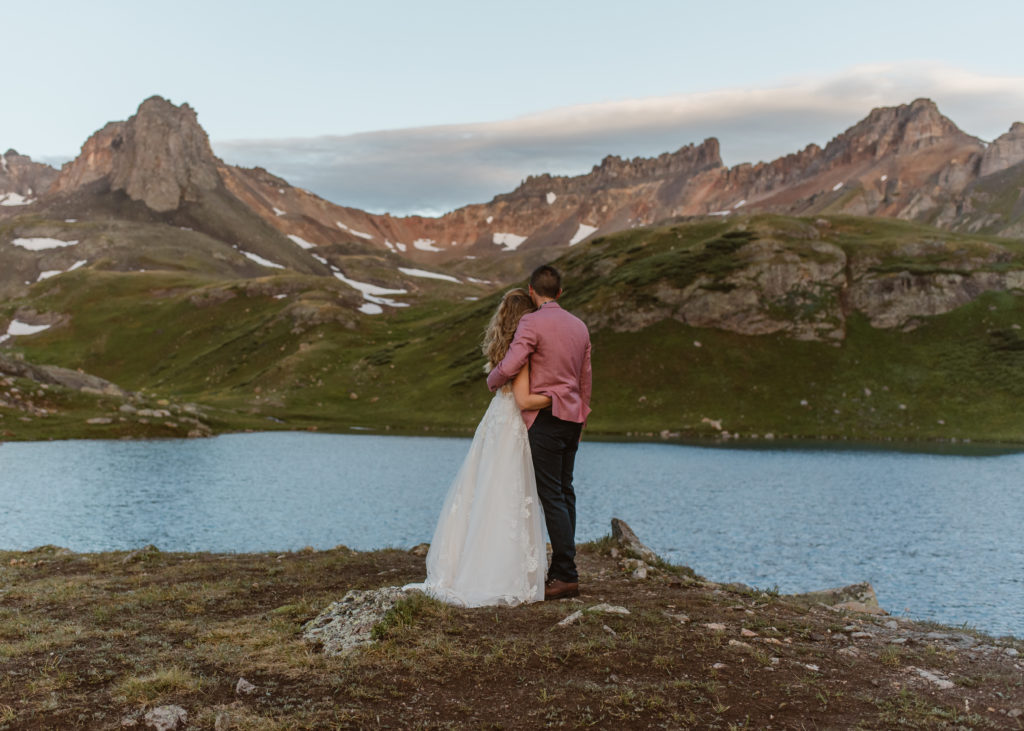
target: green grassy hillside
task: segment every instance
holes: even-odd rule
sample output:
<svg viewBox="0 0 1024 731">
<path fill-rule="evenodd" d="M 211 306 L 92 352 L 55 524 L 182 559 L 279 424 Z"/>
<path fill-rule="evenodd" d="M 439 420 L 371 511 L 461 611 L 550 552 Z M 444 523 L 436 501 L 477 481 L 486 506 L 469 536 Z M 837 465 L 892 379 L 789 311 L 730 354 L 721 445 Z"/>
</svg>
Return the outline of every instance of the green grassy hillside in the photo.
<svg viewBox="0 0 1024 731">
<path fill-rule="evenodd" d="M 813 260 L 822 240 L 839 247 L 852 259 L 870 253 L 873 271 L 946 272 L 952 259 L 934 255 L 935 242 L 962 252 L 998 245 L 1004 253 L 985 266 L 998 272 L 1016 267 L 1024 248 L 1019 242 L 957 235 L 911 224 L 873 219 L 833 218 L 817 237 L 810 234 L 814 221 L 760 215 L 749 219 L 684 222 L 655 229 L 638 229 L 577 246 L 555 263 L 566 272 L 565 306 L 594 323 L 594 413 L 588 429 L 592 435 L 732 439 L 964 440 L 1024 443 L 1024 342 L 1024 299 L 1011 291 L 990 291 L 946 314 L 914 318 L 914 329 L 873 327 L 864 314 L 847 309 L 841 341 L 798 340 L 782 332 L 754 335 L 686 325 L 665 309 L 664 291 L 680 291 L 700 280 L 708 291 L 729 291 L 739 248 L 749 241 L 772 240 L 788 251 Z M 82 269 L 36 284 L 28 297 L 0 304 L 0 322 L 22 307 L 71 314 L 68 323 L 14 343 L 29 361 L 79 368 L 151 397 L 203 404 L 215 430 L 313 428 L 344 431 L 357 426 L 396 432 L 469 432 L 489 401 L 478 340 L 501 292 L 474 302 L 459 301 L 449 291 L 376 317 L 358 314 L 359 295 L 334 279 L 296 274 L 227 281 L 189 272 L 104 272 Z M 125 427 L 84 425 L 84 420 L 66 419 L 43 429 L 39 422 L 19 424 L 12 438 L 123 435 Z M 811 317 L 817 299 L 793 300 L 789 318 Z M 116 399 L 106 399 L 89 412 L 118 409 Z M 636 312 L 648 313 L 651 323 L 629 319 Z M 923 254 L 912 247 L 923 243 L 933 247 Z"/>
</svg>

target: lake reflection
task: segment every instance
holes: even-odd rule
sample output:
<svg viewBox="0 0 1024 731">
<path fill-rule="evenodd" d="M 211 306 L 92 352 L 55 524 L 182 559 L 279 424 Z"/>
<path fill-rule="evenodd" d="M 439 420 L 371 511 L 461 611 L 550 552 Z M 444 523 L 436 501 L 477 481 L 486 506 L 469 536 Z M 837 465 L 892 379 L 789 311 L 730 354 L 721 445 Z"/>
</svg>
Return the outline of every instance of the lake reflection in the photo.
<svg viewBox="0 0 1024 731">
<path fill-rule="evenodd" d="M 868 451 L 780 450 L 728 450 L 672 445 L 583 442 L 577 464 L 578 538 L 583 542 L 606 534 L 611 516 L 624 518 L 656 552 L 718 581 L 736 581 L 793 592 L 870 580 L 887 610 L 954 624 L 969 623 L 990 632 L 1024 635 L 1024 510 L 1019 476 L 1024 470 L 1024 454 L 972 457 Z M 82 441 L 3 444 L 0 448 L 0 549 L 25 549 L 50 542 L 80 551 L 128 549 L 152 542 L 164 550 L 249 552 L 346 545 L 359 549 L 409 545 L 430 540 L 440 504 L 468 446 L 467 439 L 297 433 L 262 433 L 183 441 Z"/>
</svg>

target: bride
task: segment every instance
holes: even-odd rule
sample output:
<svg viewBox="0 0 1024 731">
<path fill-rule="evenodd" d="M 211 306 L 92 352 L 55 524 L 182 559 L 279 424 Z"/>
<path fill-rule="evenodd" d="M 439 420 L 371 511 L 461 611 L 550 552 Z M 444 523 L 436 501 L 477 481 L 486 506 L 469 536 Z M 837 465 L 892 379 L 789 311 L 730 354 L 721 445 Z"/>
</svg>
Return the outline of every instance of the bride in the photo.
<svg viewBox="0 0 1024 731">
<path fill-rule="evenodd" d="M 519 410 L 538 410 L 551 405 L 551 398 L 529 392 L 529 363 L 510 384 L 497 391 L 476 430 L 469 451 L 446 496 L 426 560 L 427 577 L 424 583 L 406 585 L 405 589 L 418 589 L 440 600 L 460 606 L 513 605 L 544 600 L 546 556 L 542 530 L 542 509 L 539 502 L 527 431 Z M 501 361 L 509 348 L 521 316 L 536 309 L 526 290 L 514 289 L 506 293 L 488 325 L 482 347 L 491 368 Z"/>
</svg>

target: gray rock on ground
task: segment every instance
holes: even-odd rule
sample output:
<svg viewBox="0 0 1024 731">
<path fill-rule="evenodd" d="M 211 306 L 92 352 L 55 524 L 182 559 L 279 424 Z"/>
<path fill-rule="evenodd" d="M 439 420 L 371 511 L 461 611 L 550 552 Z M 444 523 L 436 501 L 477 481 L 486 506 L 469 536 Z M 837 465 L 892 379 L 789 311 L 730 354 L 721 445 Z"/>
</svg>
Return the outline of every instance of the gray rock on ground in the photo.
<svg viewBox="0 0 1024 731">
<path fill-rule="evenodd" d="M 873 614 L 887 614 L 879 605 L 875 591 L 869 582 L 862 582 L 856 584 L 813 592 L 799 594 L 787 595 L 787 598 L 797 600 L 803 603 L 816 604 L 820 603 L 838 610 L 852 611 Z"/>
<path fill-rule="evenodd" d="M 556 626 L 569 626 L 580 620 L 585 614 L 594 613 L 608 614 L 629 615 L 629 610 L 625 607 L 601 603 L 588 608 L 575 611 L 558 622 Z"/>
<path fill-rule="evenodd" d="M 323 612 L 303 627 L 303 637 L 305 641 L 322 645 L 324 653 L 332 656 L 345 655 L 372 642 L 371 634 L 374 626 L 379 623 L 393 606 L 408 595 L 402 588 L 393 586 L 370 590 L 350 590 L 340 601 L 331 603 Z"/>
<path fill-rule="evenodd" d="M 146 713 L 144 719 L 145 727 L 157 731 L 173 731 L 186 728 L 188 721 L 188 712 L 179 706 L 168 705 L 155 708 Z"/>
<path fill-rule="evenodd" d="M 619 544 L 621 548 L 636 555 L 640 559 L 648 563 L 655 563 L 659 560 L 657 555 L 648 547 L 640 541 L 634 532 L 625 521 L 617 518 L 612 518 L 611 523 L 612 536 Z"/>
</svg>

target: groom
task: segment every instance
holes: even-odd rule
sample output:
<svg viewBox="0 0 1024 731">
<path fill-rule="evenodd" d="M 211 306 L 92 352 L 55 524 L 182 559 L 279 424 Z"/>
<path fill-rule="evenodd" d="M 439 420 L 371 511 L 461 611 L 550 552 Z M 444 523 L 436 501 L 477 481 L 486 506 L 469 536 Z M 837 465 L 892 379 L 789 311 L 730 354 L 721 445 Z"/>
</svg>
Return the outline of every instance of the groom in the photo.
<svg viewBox="0 0 1024 731">
<path fill-rule="evenodd" d="M 552 398 L 551 406 L 542 410 L 521 412 L 527 427 L 538 491 L 553 552 L 545 589 L 545 599 L 551 600 L 579 596 L 578 575 L 574 560 L 576 515 L 574 490 L 572 485 L 574 462 L 583 426 L 589 413 L 592 381 L 590 336 L 587 327 L 581 320 L 562 309 L 556 301 L 562 292 L 560 273 L 548 264 L 537 268 L 530 277 L 529 293 L 538 310 L 522 317 L 506 356 L 489 374 L 486 382 L 492 393 L 512 378 L 530 361 L 530 391 Z"/>
</svg>

